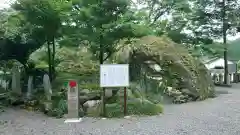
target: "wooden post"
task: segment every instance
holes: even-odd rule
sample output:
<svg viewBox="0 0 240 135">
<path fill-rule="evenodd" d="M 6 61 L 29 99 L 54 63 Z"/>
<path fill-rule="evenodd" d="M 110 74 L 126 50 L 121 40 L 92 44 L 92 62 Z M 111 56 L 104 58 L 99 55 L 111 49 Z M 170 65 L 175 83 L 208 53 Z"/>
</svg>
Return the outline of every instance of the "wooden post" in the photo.
<svg viewBox="0 0 240 135">
<path fill-rule="evenodd" d="M 103 89 L 102 94 L 102 117 L 105 117 L 106 116 L 106 112 L 105 101 L 105 87 L 101 88 Z"/>
<path fill-rule="evenodd" d="M 124 116 L 128 115 L 127 114 L 127 90 L 125 86 L 124 88 Z"/>
</svg>

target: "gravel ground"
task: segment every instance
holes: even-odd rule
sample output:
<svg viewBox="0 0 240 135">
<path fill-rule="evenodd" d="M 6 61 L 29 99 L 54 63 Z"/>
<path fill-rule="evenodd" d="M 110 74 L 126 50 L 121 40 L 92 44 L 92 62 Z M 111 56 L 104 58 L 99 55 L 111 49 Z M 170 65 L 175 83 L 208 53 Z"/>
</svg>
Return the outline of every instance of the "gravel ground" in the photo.
<svg viewBox="0 0 240 135">
<path fill-rule="evenodd" d="M 190 103 L 179 105 L 171 105 L 165 106 L 165 113 L 162 115 L 150 117 L 140 117 L 142 118 L 133 117 L 129 119 L 106 119 L 104 120 L 88 118 L 84 118 L 83 122 L 75 124 L 64 124 L 64 119 L 57 119 L 49 118 L 41 114 L 38 114 L 22 110 L 10 109 L 0 115 L 0 135 L 240 135 L 240 85 L 238 84 L 231 88 L 217 88 L 218 91 L 228 91 L 228 93 L 222 92 L 217 98 L 205 100 L 205 101 Z"/>
</svg>

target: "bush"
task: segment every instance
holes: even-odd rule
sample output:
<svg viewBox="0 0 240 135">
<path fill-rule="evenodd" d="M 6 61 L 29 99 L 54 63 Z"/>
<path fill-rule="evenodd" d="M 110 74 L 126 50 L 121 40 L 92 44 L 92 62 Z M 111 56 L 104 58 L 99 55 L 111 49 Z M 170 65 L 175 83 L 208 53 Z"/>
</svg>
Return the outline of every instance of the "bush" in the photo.
<svg viewBox="0 0 240 135">
<path fill-rule="evenodd" d="M 47 115 L 52 116 L 58 118 L 62 118 L 65 113 L 66 115 L 67 111 L 67 101 L 62 99 L 61 100 L 54 102 L 53 103 L 53 108 L 50 110 L 49 111 L 47 114 Z"/>
<path fill-rule="evenodd" d="M 79 87 L 81 89 L 87 89 L 91 91 L 94 90 L 101 90 L 100 85 L 95 83 L 88 83 L 84 84 L 80 84 Z"/>
<path fill-rule="evenodd" d="M 163 112 L 163 107 L 159 104 L 155 104 L 145 99 L 136 98 L 128 101 L 127 102 L 127 115 L 149 115 L 149 116 L 153 115 L 157 115 Z M 124 111 L 123 113 L 124 108 L 123 107 L 123 103 L 121 102 L 116 102 L 118 103 L 106 104 L 106 117 L 112 118 L 115 117 L 123 117 L 124 115 Z M 88 111 L 88 115 L 91 116 L 96 116 L 94 117 L 100 116 L 101 110 L 101 105 L 100 105 L 96 107 L 95 108 Z"/>
</svg>

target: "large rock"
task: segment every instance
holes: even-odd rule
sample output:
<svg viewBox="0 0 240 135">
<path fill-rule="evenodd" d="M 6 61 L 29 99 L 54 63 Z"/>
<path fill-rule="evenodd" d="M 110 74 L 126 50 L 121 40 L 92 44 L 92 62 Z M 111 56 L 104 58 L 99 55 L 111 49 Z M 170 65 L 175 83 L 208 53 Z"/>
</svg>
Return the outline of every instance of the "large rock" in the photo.
<svg viewBox="0 0 240 135">
<path fill-rule="evenodd" d="M 79 93 L 80 96 L 89 94 L 90 92 L 90 90 L 86 89 L 82 89 L 84 90 L 80 90 Z"/>
<path fill-rule="evenodd" d="M 93 107 L 102 102 L 100 101 L 102 100 L 92 100 L 85 102 L 83 105 L 83 107 L 88 108 Z"/>
<path fill-rule="evenodd" d="M 79 101 L 81 105 L 83 104 L 90 99 L 87 95 L 85 96 L 79 96 Z"/>
<path fill-rule="evenodd" d="M 102 102 L 99 100 L 94 100 L 92 101 L 87 101 L 85 105 L 84 106 L 86 107 L 83 107 L 84 111 L 86 112 L 88 116 L 97 116 L 97 117 L 101 115 L 102 109 L 101 104 L 102 106 Z"/>
<path fill-rule="evenodd" d="M 15 66 L 12 68 L 12 89 L 15 94 L 21 95 L 22 93 L 20 81 L 20 77 L 21 78 L 19 69 Z"/>
<path fill-rule="evenodd" d="M 112 97 L 113 95 L 113 90 L 111 89 L 106 89 L 105 92 L 105 97 L 108 98 Z"/>
<path fill-rule="evenodd" d="M 82 91 L 79 93 L 81 93 L 79 97 L 79 101 L 80 105 L 82 105 L 86 102 L 90 100 L 100 100 L 101 99 L 100 92 L 98 91 L 91 91 L 91 92 L 87 90 Z"/>
<path fill-rule="evenodd" d="M 126 45 L 126 48 L 121 49 L 116 53 L 116 57 L 120 57 L 125 54 L 123 53 L 127 50 L 130 55 L 128 59 L 132 71 L 134 71 L 130 73 L 131 78 L 136 78 L 136 81 L 143 76 L 149 75 L 155 81 L 154 76 L 161 76 L 166 86 L 171 86 L 176 84 L 179 85 L 183 82 L 185 87 L 189 90 L 196 95 L 196 99 L 203 100 L 214 95 L 215 92 L 213 83 L 210 75 L 208 70 L 202 62 L 189 54 L 188 50 L 183 47 L 183 45 L 176 44 L 172 40 L 165 36 L 161 37 L 151 36 L 147 36 L 137 40 L 131 44 Z M 152 68 L 152 65 L 158 65 L 161 69 L 160 71 L 156 70 L 157 69 Z M 119 63 L 127 61 L 118 61 Z"/>
</svg>

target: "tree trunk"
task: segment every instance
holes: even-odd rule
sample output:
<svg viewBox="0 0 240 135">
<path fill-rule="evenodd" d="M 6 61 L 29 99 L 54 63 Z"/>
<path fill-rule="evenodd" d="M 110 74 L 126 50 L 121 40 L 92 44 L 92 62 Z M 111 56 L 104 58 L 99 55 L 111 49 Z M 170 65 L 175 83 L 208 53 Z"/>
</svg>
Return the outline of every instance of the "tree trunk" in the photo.
<svg viewBox="0 0 240 135">
<path fill-rule="evenodd" d="M 227 37 L 226 33 L 227 31 L 226 16 L 226 9 L 225 0 L 223 0 L 222 11 L 222 19 L 223 31 L 223 35 L 224 51 L 224 84 L 228 84 L 229 80 L 228 81 L 229 77 L 228 78 L 229 74 L 228 71 L 228 67 L 227 52 L 227 46 L 226 41 L 227 43 L 226 35 Z"/>
<path fill-rule="evenodd" d="M 52 64 L 51 62 L 52 66 L 52 75 L 51 79 L 54 79 L 55 77 L 55 57 L 56 51 L 55 40 L 53 36 L 52 43 L 52 60 L 51 58 Z"/>
<path fill-rule="evenodd" d="M 52 67 L 51 54 L 50 42 L 48 41 L 47 41 L 48 55 L 48 64 L 49 68 L 48 66 L 49 70 L 49 75 L 51 81 L 52 79 Z"/>
<path fill-rule="evenodd" d="M 103 40 L 102 29 L 101 27 L 100 40 L 100 51 L 99 60 L 100 64 L 103 64 L 104 62 L 104 50 L 102 40 Z M 106 114 L 106 110 L 105 107 L 106 109 L 105 104 L 105 88 L 103 88 L 102 93 L 102 97 L 101 95 L 102 101 L 102 115 L 104 118 Z"/>
</svg>

